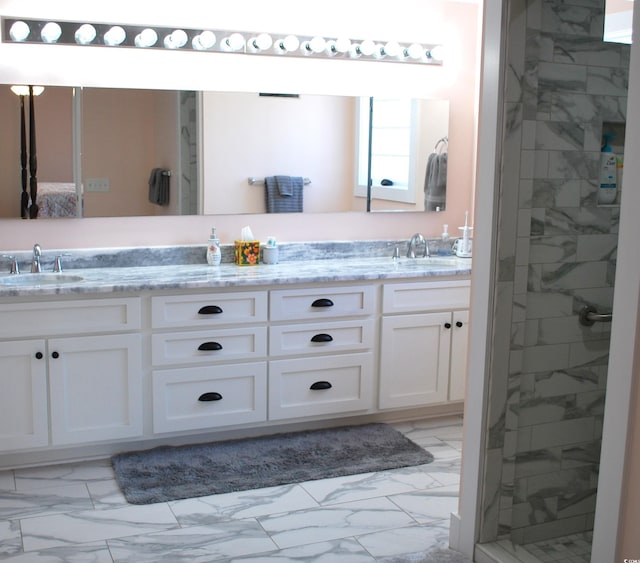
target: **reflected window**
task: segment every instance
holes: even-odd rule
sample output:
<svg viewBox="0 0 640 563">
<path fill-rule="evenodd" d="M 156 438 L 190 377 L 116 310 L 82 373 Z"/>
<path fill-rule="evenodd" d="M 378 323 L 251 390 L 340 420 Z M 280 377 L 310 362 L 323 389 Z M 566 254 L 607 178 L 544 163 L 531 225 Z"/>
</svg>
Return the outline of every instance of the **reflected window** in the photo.
<svg viewBox="0 0 640 563">
<path fill-rule="evenodd" d="M 634 4 L 633 0 L 606 0 L 604 33 L 603 40 L 607 42 L 625 43 L 632 44 L 632 25 Z"/>
<path fill-rule="evenodd" d="M 358 146 L 358 172 L 356 195 L 366 197 L 370 165 L 372 198 L 411 203 L 415 202 L 415 190 L 409 188 L 413 183 L 412 173 L 416 154 L 416 104 L 411 99 L 391 98 L 367 98 L 359 98 L 357 142 Z M 371 133 L 371 143 L 368 142 Z"/>
</svg>

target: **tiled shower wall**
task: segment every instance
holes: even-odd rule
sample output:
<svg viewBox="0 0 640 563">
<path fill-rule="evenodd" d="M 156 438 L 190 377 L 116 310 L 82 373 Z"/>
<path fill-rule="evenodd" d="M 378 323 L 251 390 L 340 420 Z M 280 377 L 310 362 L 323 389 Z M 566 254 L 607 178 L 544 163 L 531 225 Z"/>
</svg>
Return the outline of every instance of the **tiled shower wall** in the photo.
<svg viewBox="0 0 640 563">
<path fill-rule="evenodd" d="M 509 0 L 509 20 L 499 221 L 499 267 L 496 288 L 496 321 L 494 329 L 481 543 L 505 537 L 521 544 L 592 529 L 598 472 L 609 341 L 609 325 L 600 322 L 589 328 L 579 324 L 578 312 L 585 303 L 610 312 L 612 304 L 619 206 L 598 206 L 596 196 L 603 122 L 625 122 L 628 78 L 629 45 L 603 43 L 604 0 Z"/>
</svg>

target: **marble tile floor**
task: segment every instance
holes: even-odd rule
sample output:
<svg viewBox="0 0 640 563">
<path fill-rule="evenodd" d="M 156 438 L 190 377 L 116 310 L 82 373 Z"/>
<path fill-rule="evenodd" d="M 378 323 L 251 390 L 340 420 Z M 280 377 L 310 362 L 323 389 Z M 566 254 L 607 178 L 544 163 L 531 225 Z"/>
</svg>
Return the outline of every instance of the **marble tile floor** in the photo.
<svg viewBox="0 0 640 563">
<path fill-rule="evenodd" d="M 0 471 L 0 563 L 33 563 L 208 562 L 299 562 L 354 563 L 380 561 L 402 561 L 402 557 L 430 549 L 445 549 L 448 544 L 449 515 L 457 510 L 462 440 L 462 418 L 458 416 L 392 424 L 399 430 L 431 452 L 435 460 L 426 465 L 262 489 L 146 505 L 129 505 L 120 492 L 108 460 Z"/>
</svg>

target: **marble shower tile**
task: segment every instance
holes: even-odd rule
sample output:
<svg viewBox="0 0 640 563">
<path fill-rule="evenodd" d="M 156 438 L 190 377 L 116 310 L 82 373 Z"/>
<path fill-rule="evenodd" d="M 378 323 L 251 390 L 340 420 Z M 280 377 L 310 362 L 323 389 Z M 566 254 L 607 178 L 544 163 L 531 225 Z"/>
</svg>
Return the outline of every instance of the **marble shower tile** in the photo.
<svg viewBox="0 0 640 563">
<path fill-rule="evenodd" d="M 539 236 L 531 237 L 530 244 L 529 259 L 530 263 L 541 264 L 575 261 L 576 257 L 577 243 L 575 236 L 559 235 L 557 236 Z"/>
<path fill-rule="evenodd" d="M 212 561 L 230 561 L 237 557 L 273 551 L 276 547 L 272 540 L 254 520 L 225 522 L 217 525 L 182 528 L 118 539 L 112 539 L 107 542 L 115 563 L 156 563 L 160 561 L 175 563 L 208 563 Z"/>
<path fill-rule="evenodd" d="M 555 235 L 574 234 L 578 235 L 593 234 L 610 234 L 612 227 L 612 214 L 610 208 L 565 208 L 547 209 L 545 215 L 544 235 Z"/>
<path fill-rule="evenodd" d="M 448 548 L 448 520 L 439 523 L 433 522 L 425 526 L 410 526 L 364 535 L 357 536 L 357 540 L 376 558 L 395 556 L 423 551 L 429 549 L 434 551 Z"/>
<path fill-rule="evenodd" d="M 580 418 L 532 426 L 531 445 L 530 449 L 535 450 L 592 441 L 594 433 L 594 417 Z"/>
<path fill-rule="evenodd" d="M 94 507 L 85 484 L 72 484 L 71 485 L 51 486 L 47 488 L 40 488 L 35 491 L 26 492 L 22 491 L 8 491 L 0 492 L 0 518 L 4 519 L 17 518 L 26 518 L 34 515 L 51 514 L 92 509 Z"/>
<path fill-rule="evenodd" d="M 560 91 L 585 93 L 587 80 L 587 67 L 580 65 L 540 62 L 538 66 L 539 74 L 538 79 L 539 89 L 553 92 Z"/>
<path fill-rule="evenodd" d="M 42 551 L 18 554 L 5 559 L 2 558 L 3 563 L 113 563 L 113 560 L 105 542 L 96 542 L 73 546 L 63 547 L 47 549 Z"/>
<path fill-rule="evenodd" d="M 546 264 L 542 266 L 542 289 L 546 290 L 563 289 L 561 290 L 604 287 L 608 286 L 607 281 L 608 262 L 569 262 L 558 264 Z"/>
<path fill-rule="evenodd" d="M 587 516 L 580 516 L 563 519 L 528 527 L 523 529 L 523 533 L 522 543 L 527 544 L 554 537 L 558 537 L 580 532 L 588 529 L 587 524 Z"/>
<path fill-rule="evenodd" d="M 570 369 L 553 371 L 545 373 L 539 373 L 535 374 L 535 396 L 543 398 L 592 391 L 599 389 L 599 375 L 595 368 L 572 368 Z"/>
<path fill-rule="evenodd" d="M 344 563 L 372 563 L 376 561 L 362 545 L 355 539 L 349 538 L 326 542 L 322 542 L 281 550 L 275 552 L 237 557 L 228 560 L 228 563 L 234 563 L 238 562 L 249 563 L 298 563 L 306 561 L 317 563 L 333 563 L 337 562 Z"/>
<path fill-rule="evenodd" d="M 482 523 L 480 530 L 480 543 L 494 541 L 498 533 L 500 504 L 501 477 L 503 460 L 502 448 L 487 449 L 485 460 L 485 477 L 482 481 L 482 503 L 481 512 Z"/>
<path fill-rule="evenodd" d="M 424 490 L 442 486 L 439 482 L 427 473 L 429 466 L 412 467 L 387 471 L 311 481 L 305 482 L 302 486 L 306 492 L 322 506 L 399 494 Z"/>
<path fill-rule="evenodd" d="M 550 345 L 541 345 L 525 348 L 523 358 L 523 372 L 534 372 L 555 370 L 569 367 L 569 356 L 570 346 L 566 344 L 554 344 Z"/>
<path fill-rule="evenodd" d="M 619 67 L 621 63 L 621 54 L 619 49 L 611 47 L 603 42 L 601 38 L 577 38 L 565 36 L 556 36 L 554 39 L 554 61 L 560 63 L 565 63 L 583 65 L 609 67 Z"/>
<path fill-rule="evenodd" d="M 14 473 L 12 470 L 0 471 L 0 491 L 15 491 L 15 486 Z"/>
<path fill-rule="evenodd" d="M 628 73 L 627 69 L 590 66 L 587 71 L 587 78 L 586 89 L 587 93 L 594 95 L 617 96 L 627 96 L 628 92 Z"/>
<path fill-rule="evenodd" d="M 522 209 L 532 207 L 533 179 L 523 179 L 521 178 L 519 182 L 518 207 Z"/>
<path fill-rule="evenodd" d="M 544 177 L 568 180 L 573 179 L 589 179 L 597 177 L 599 158 L 598 153 L 588 153 L 581 151 L 552 151 L 548 153 L 548 162 L 547 173 Z M 555 233 L 546 233 L 549 234 L 557 234 Z"/>
<path fill-rule="evenodd" d="M 607 260 L 615 258 L 618 244 L 618 238 L 617 234 L 589 234 L 587 235 L 579 235 L 577 238 L 577 252 L 576 259 L 581 262 L 592 260 L 594 261 Z"/>
<path fill-rule="evenodd" d="M 580 204 L 580 181 L 576 179 L 536 179 L 533 181 L 531 207 L 538 208 L 569 207 L 578 207 Z"/>
<path fill-rule="evenodd" d="M 19 521 L 15 520 L 2 520 L 0 523 L 0 560 L 3 560 L 8 557 L 22 552 L 22 542 L 21 531 Z"/>
<path fill-rule="evenodd" d="M 513 505 L 513 515 L 512 524 L 514 528 L 520 528 L 551 521 L 556 519 L 558 502 L 556 497 L 542 499 L 537 499 L 533 502 L 517 503 Z"/>
<path fill-rule="evenodd" d="M 602 12 L 602 7 L 598 9 L 555 1 L 545 1 L 542 5 L 542 30 L 550 32 L 579 36 L 588 36 L 593 35 L 593 19 L 597 14 Z"/>
<path fill-rule="evenodd" d="M 541 150 L 559 150 L 563 151 L 576 150 L 581 150 L 584 145 L 584 128 L 581 124 L 568 122 L 554 121 L 538 121 L 536 129 L 535 148 Z"/>
<path fill-rule="evenodd" d="M 37 551 L 53 547 L 59 547 L 148 533 L 178 527 L 178 522 L 167 504 L 162 504 L 131 506 L 98 511 L 88 510 L 64 514 L 28 518 L 21 520 L 24 547 L 25 551 Z"/>
<path fill-rule="evenodd" d="M 367 534 L 373 532 L 409 526 L 413 521 L 405 512 L 397 508 L 392 502 L 385 498 L 379 498 L 322 507 L 313 510 L 292 512 L 288 514 L 267 516 L 258 518 L 260 524 L 281 549 L 309 543 Z"/>
<path fill-rule="evenodd" d="M 170 502 L 169 505 L 181 526 L 202 526 L 230 520 L 242 520 L 270 514 L 283 513 L 317 507 L 318 504 L 301 485 L 285 485 L 254 490 L 213 495 Z"/>
<path fill-rule="evenodd" d="M 595 467 L 599 464 L 601 449 L 601 440 L 595 440 L 595 441 L 583 444 L 569 446 L 561 448 L 561 469 L 569 469 L 578 467 L 589 466 Z"/>
<path fill-rule="evenodd" d="M 593 340 L 577 342 L 570 345 L 570 352 L 569 359 L 570 365 L 575 367 L 586 366 L 607 365 L 609 357 L 609 337 L 601 340 Z"/>
<path fill-rule="evenodd" d="M 564 293 L 547 293 L 529 292 L 527 295 L 527 302 L 528 306 L 526 312 L 528 321 L 530 319 L 550 318 L 568 316 L 573 314 L 573 297 Z"/>
<path fill-rule="evenodd" d="M 515 463 L 516 469 L 516 475 L 519 480 L 530 476 L 553 472 L 562 469 L 562 462 L 561 458 L 562 452 L 562 448 L 550 448 L 548 449 L 523 452 L 517 454 Z"/>
<path fill-rule="evenodd" d="M 566 415 L 568 399 L 564 397 L 557 397 L 552 400 L 548 398 L 544 399 L 533 399 L 521 402 L 519 408 L 519 413 L 518 422 L 521 427 L 531 426 L 548 423 L 561 421 L 565 419 Z"/>
<path fill-rule="evenodd" d="M 577 314 L 568 317 L 548 319 L 540 319 L 538 322 L 538 344 L 552 344 L 580 342 L 586 340 L 595 340 L 603 338 L 599 329 L 593 330 L 593 327 L 585 327 L 580 324 Z"/>
</svg>

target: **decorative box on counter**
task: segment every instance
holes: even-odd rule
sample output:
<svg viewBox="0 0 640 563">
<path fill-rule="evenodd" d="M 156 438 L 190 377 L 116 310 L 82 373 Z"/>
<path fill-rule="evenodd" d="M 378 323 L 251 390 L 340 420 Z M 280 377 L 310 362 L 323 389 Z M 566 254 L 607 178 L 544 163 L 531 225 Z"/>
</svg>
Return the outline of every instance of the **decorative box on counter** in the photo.
<svg viewBox="0 0 640 563">
<path fill-rule="evenodd" d="M 259 264 L 260 250 L 260 241 L 255 240 L 253 241 L 235 240 L 234 248 L 235 250 L 235 264 L 241 266 L 251 266 Z"/>
</svg>

